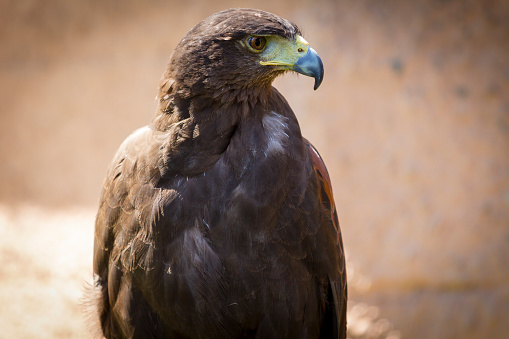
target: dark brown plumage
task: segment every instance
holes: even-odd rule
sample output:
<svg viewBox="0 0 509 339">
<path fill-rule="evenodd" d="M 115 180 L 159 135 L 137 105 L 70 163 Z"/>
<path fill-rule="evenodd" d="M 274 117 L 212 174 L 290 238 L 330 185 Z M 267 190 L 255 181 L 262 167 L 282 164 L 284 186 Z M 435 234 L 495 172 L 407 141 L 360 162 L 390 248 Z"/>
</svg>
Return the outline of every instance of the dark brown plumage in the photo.
<svg viewBox="0 0 509 339">
<path fill-rule="evenodd" d="M 105 180 L 96 221 L 94 255 L 94 313 L 103 335 L 108 338 L 342 338 L 346 335 L 346 275 L 342 241 L 329 178 L 323 161 L 310 143 L 302 137 L 296 117 L 283 97 L 271 84 L 276 76 L 290 70 L 315 77 L 317 88 L 323 76 L 321 61 L 300 35 L 299 29 L 288 21 L 266 12 L 246 9 L 233 9 L 214 14 L 193 28 L 177 47 L 160 84 L 158 111 L 152 124 L 135 132 L 124 141 L 114 158 Z"/>
</svg>

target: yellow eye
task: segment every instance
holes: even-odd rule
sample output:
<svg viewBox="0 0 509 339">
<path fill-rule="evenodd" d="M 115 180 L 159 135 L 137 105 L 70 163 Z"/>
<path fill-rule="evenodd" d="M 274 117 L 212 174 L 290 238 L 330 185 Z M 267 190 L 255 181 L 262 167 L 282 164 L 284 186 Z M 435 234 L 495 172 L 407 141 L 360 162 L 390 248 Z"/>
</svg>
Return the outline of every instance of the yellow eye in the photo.
<svg viewBox="0 0 509 339">
<path fill-rule="evenodd" d="M 261 51 L 265 48 L 266 42 L 266 41 L 265 37 L 261 36 L 253 36 L 248 39 L 248 43 L 250 47 L 256 51 Z"/>
</svg>

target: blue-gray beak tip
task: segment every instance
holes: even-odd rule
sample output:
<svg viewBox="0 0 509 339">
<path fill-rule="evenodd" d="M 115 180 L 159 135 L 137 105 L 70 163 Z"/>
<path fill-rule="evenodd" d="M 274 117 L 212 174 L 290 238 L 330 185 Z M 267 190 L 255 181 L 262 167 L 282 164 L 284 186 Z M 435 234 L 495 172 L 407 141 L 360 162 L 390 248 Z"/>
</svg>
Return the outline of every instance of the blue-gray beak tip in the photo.
<svg viewBox="0 0 509 339">
<path fill-rule="evenodd" d="M 293 68 L 293 70 L 304 75 L 312 77 L 315 79 L 314 90 L 318 89 L 323 80 L 324 72 L 323 64 L 320 58 L 314 49 L 309 48 L 307 52 L 304 56 L 300 58 Z"/>
</svg>

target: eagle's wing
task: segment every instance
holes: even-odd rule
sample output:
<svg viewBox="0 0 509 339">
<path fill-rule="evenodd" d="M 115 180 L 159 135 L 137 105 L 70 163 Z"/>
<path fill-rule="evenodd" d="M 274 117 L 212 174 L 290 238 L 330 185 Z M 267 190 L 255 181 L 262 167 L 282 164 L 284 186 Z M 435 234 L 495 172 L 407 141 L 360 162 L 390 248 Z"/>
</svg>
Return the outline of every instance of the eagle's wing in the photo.
<svg viewBox="0 0 509 339">
<path fill-rule="evenodd" d="M 150 217 L 159 214 L 150 212 L 159 207 L 160 195 L 151 182 L 159 176 L 157 165 L 159 144 L 149 127 L 143 127 L 131 134 L 121 145 L 112 162 L 105 178 L 95 225 L 94 258 L 94 284 L 96 290 L 100 325 L 106 337 L 115 337 L 121 333 L 127 336 L 153 334 L 158 327 L 151 309 L 141 296 L 141 291 L 132 280 L 132 273 L 140 268 L 149 271 L 156 260 L 153 230 L 154 220 Z M 144 317 L 133 317 L 133 326 L 126 328 L 117 328 L 118 321 L 114 319 L 114 314 L 120 314 L 127 317 L 133 314 L 144 314 Z"/>
<path fill-rule="evenodd" d="M 320 155 L 314 146 L 308 140 L 304 140 L 313 161 L 313 169 L 319 179 L 320 193 L 318 197 L 325 209 L 330 211 L 330 218 L 333 223 L 329 226 L 334 227 L 337 237 L 338 252 L 340 256 L 339 265 L 340 263 L 338 280 L 331 276 L 329 277 L 330 285 L 330 290 L 327 310 L 325 317 L 325 321 L 322 327 L 326 333 L 331 328 L 334 332 L 329 334 L 334 338 L 346 338 L 346 315 L 347 293 L 347 282 L 343 246 L 341 232 L 332 191 L 331 181 L 325 165 Z"/>
</svg>

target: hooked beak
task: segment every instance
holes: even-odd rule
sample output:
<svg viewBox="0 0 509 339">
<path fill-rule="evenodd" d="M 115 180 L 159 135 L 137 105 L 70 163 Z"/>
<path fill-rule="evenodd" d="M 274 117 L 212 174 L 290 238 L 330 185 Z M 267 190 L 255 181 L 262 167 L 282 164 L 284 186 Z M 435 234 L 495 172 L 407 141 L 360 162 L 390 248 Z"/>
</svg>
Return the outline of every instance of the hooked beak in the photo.
<svg viewBox="0 0 509 339">
<path fill-rule="evenodd" d="M 313 48 L 309 47 L 309 48 L 306 54 L 300 58 L 298 60 L 293 66 L 293 70 L 304 75 L 312 77 L 315 79 L 314 90 L 318 89 L 323 80 L 324 72 L 323 64 L 320 58 L 316 52 Z"/>
<path fill-rule="evenodd" d="M 261 65 L 270 65 L 275 66 L 279 69 L 284 70 L 292 70 L 301 74 L 315 78 L 314 91 L 318 88 L 322 82 L 324 74 L 323 64 L 320 58 L 314 49 L 311 48 L 306 40 L 299 35 L 293 41 L 277 37 L 273 37 L 273 44 L 267 48 L 267 50 L 263 58 L 260 62 Z"/>
</svg>

